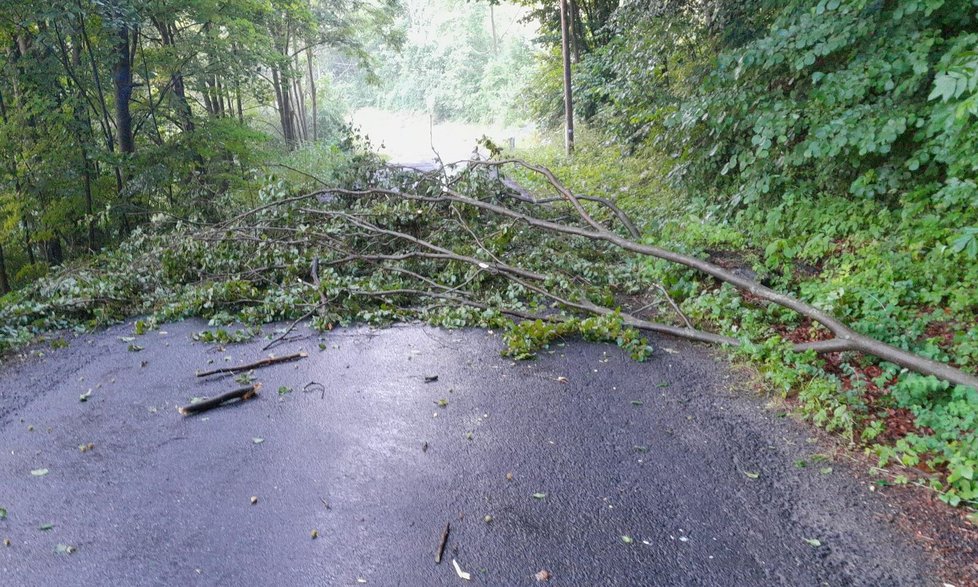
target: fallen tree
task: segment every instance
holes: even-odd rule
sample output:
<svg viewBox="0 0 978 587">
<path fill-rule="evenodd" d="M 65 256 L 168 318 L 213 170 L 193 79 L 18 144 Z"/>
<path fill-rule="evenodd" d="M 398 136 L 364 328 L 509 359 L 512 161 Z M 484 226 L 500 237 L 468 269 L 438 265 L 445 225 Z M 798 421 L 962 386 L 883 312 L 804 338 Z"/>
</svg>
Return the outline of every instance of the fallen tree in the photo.
<svg viewBox="0 0 978 587">
<path fill-rule="evenodd" d="M 289 250 L 315 259 L 315 264 L 333 271 L 329 276 L 312 275 L 317 301 L 309 304 L 307 314 L 342 315 L 329 305 L 349 305 L 349 299 L 381 298 L 385 312 L 423 314 L 433 308 L 416 305 L 426 299 L 440 305 L 499 312 L 517 319 L 559 324 L 580 315 L 612 317 L 626 327 L 720 345 L 741 345 L 746 341 L 696 328 L 660 283 L 640 283 L 641 288 L 655 290 L 682 324 L 652 321 L 622 310 L 606 294 L 621 288 L 628 254 L 659 259 L 693 269 L 765 302 L 786 308 L 826 328 L 832 338 L 792 345 L 793 351 L 823 353 L 848 351 L 868 354 L 918 373 L 978 389 L 978 377 L 946 363 L 938 362 L 855 331 L 837 318 L 803 300 L 772 289 L 755 280 L 696 257 L 638 242 L 636 223 L 608 199 L 575 195 L 548 169 L 517 160 L 459 162 L 463 168 L 454 175 L 444 168 L 423 175 L 386 171 L 381 186 L 370 185 L 360 189 L 329 188 L 272 201 L 245 212 L 199 237 L 213 243 L 232 241 Z M 539 199 L 504 175 L 507 168 L 515 167 L 539 176 L 558 196 Z"/>
</svg>

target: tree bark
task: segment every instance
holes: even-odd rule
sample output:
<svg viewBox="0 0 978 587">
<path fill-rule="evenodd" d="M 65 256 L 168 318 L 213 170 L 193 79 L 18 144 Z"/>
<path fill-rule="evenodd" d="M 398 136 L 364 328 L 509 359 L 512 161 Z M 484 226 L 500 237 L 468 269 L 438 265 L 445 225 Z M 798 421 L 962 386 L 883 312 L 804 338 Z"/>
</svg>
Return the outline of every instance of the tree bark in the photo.
<svg viewBox="0 0 978 587">
<path fill-rule="evenodd" d="M 568 0 L 560 0 L 560 16 L 562 47 L 563 77 L 564 91 L 565 121 L 565 151 L 568 156 L 574 152 L 574 128 L 571 77 L 571 67 L 569 41 L 568 4 Z"/>
<path fill-rule="evenodd" d="M 131 109 L 131 102 L 133 90 L 132 51 L 132 46 L 129 27 L 123 24 L 118 31 L 115 47 L 116 59 L 113 69 L 113 80 L 115 88 L 115 103 L 117 139 L 121 153 L 130 154 L 135 152 L 135 146 L 133 132 L 133 123 Z"/>
<path fill-rule="evenodd" d="M 306 51 L 309 81 L 311 113 L 312 138 L 313 142 L 317 142 L 319 137 L 318 132 L 318 117 L 317 98 L 315 80 L 313 66 L 313 53 L 311 47 L 307 47 Z"/>
<path fill-rule="evenodd" d="M 78 103 L 75 114 L 75 121 L 78 128 L 77 136 L 85 197 L 86 214 L 88 218 L 88 248 L 91 253 L 97 249 L 94 211 L 94 204 L 92 188 L 92 165 L 90 160 L 86 141 L 90 138 L 92 133 L 90 116 L 85 105 L 84 87 L 78 86 L 76 96 Z M 76 38 L 72 44 L 72 53 L 71 64 L 77 69 L 81 67 L 81 41 Z"/>
<path fill-rule="evenodd" d="M 7 270 L 3 247 L 0 243 L 0 295 L 8 293 L 11 291 Z"/>
</svg>

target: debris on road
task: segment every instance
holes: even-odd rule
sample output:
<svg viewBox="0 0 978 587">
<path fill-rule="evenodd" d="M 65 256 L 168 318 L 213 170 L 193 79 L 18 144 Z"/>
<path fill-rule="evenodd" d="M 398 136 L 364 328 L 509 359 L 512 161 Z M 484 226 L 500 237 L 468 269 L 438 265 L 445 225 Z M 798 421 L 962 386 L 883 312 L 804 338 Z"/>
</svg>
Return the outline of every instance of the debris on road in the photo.
<svg viewBox="0 0 978 587">
<path fill-rule="evenodd" d="M 441 535 L 440 541 L 438 547 L 436 551 L 435 560 L 436 564 L 440 564 L 442 559 L 447 542 L 450 532 L 450 523 L 446 523 L 446 525 Z"/>
<path fill-rule="evenodd" d="M 456 572 L 458 576 L 464 580 L 471 580 L 471 574 L 462 570 L 460 566 L 457 561 L 453 558 L 452 563 Z"/>
<path fill-rule="evenodd" d="M 538 572 L 534 575 L 536 580 L 539 582 L 545 582 L 550 580 L 551 576 L 547 570 L 543 569 Z"/>
<path fill-rule="evenodd" d="M 195 377 L 204 377 L 219 374 L 231 374 L 249 371 L 254 369 L 297 360 L 308 357 L 308 354 L 304 352 L 297 353 L 280 357 L 270 357 L 245 365 L 226 367 L 203 372 L 197 372 Z"/>
<path fill-rule="evenodd" d="M 257 395 L 261 386 L 260 382 L 252 385 L 236 389 L 216 397 L 198 402 L 178 408 L 178 412 L 185 416 L 196 414 L 222 406 L 228 403 L 235 402 L 239 403 L 253 398 Z"/>
</svg>

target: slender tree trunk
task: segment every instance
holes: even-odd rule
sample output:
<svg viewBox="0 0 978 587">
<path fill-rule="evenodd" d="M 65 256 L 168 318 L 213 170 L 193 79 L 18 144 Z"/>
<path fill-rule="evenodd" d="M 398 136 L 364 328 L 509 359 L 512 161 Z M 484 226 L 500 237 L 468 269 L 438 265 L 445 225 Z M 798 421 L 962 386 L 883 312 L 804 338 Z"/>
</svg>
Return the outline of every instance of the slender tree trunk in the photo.
<svg viewBox="0 0 978 587">
<path fill-rule="evenodd" d="M 292 110 L 290 102 L 288 82 L 280 72 L 276 65 L 272 70 L 273 84 L 278 104 L 278 108 L 283 137 L 286 143 L 286 147 L 290 150 L 294 149 L 296 145 L 295 130 Z"/>
<path fill-rule="evenodd" d="M 298 77 L 293 80 L 293 92 L 295 99 L 296 107 L 297 129 L 302 141 L 308 140 L 308 136 L 306 124 L 305 104 L 304 94 L 302 90 L 301 81 Z"/>
<path fill-rule="evenodd" d="M 491 3 L 489 6 L 489 17 L 491 33 L 493 51 L 493 55 L 498 55 L 498 41 L 495 21 L 494 14 L 494 7 Z"/>
<path fill-rule="evenodd" d="M 92 133 L 90 116 L 85 103 L 84 88 L 79 86 L 76 93 L 77 105 L 75 109 L 75 122 L 78 129 L 77 136 L 85 197 L 86 213 L 88 220 L 88 248 L 91 253 L 97 249 L 92 186 L 92 168 L 88 153 L 87 142 Z M 81 67 L 81 42 L 76 38 L 72 44 L 72 54 L 71 61 L 72 65 L 76 70 Z"/>
<path fill-rule="evenodd" d="M 3 248 L 1 243 L 0 245 L 0 295 L 3 295 L 11 291 Z"/>
<path fill-rule="evenodd" d="M 570 156 L 574 150 L 574 132 L 573 109 L 571 78 L 571 67 L 569 43 L 568 0 L 560 0 L 560 13 L 562 48 L 564 94 L 565 116 L 565 153 Z"/>
<path fill-rule="evenodd" d="M 581 30 L 577 0 L 568 0 L 570 12 L 570 37 L 571 55 L 572 63 L 580 63 L 580 58 Z"/>
<path fill-rule="evenodd" d="M 240 83 L 236 81 L 236 86 L 235 90 L 237 111 L 238 120 L 240 124 L 244 124 L 244 123 L 241 92 L 240 87 Z"/>
<path fill-rule="evenodd" d="M 215 75 L 214 80 L 214 101 L 217 106 L 219 115 L 221 118 L 226 116 L 224 92 L 224 87 L 220 77 Z"/>
<path fill-rule="evenodd" d="M 309 80 L 311 115 L 312 137 L 313 142 L 318 142 L 318 119 L 317 98 L 315 80 L 313 66 L 313 53 L 311 47 L 307 47 L 306 52 Z"/>
<path fill-rule="evenodd" d="M 177 103 L 176 109 L 180 124 L 181 130 L 187 133 L 193 132 L 195 128 L 191 106 L 186 96 L 186 89 L 183 76 L 181 72 L 178 70 L 171 74 L 171 92 Z M 162 46 L 173 48 L 175 44 L 174 24 L 168 22 L 154 19 L 154 24 L 160 34 Z"/>
<path fill-rule="evenodd" d="M 117 139 L 121 153 L 130 154 L 135 152 L 135 146 L 133 132 L 133 123 L 131 109 L 131 102 L 133 90 L 133 77 L 131 56 L 132 48 L 129 28 L 123 24 L 117 34 L 117 41 L 115 46 L 116 56 L 116 61 L 113 68 L 113 78 L 115 89 L 115 100 Z"/>
<path fill-rule="evenodd" d="M 32 239 L 32 232 L 26 219 L 22 218 L 21 223 L 23 231 L 25 251 L 28 257 L 28 261 L 32 265 L 36 264 L 37 261 L 34 253 Z"/>
<path fill-rule="evenodd" d="M 92 46 L 85 27 L 84 17 L 80 13 L 78 21 L 83 40 L 88 54 L 101 112 L 101 124 L 109 154 L 116 153 L 115 144 L 107 104 L 99 70 Z M 118 164 L 113 164 L 117 195 L 121 200 L 124 190 L 124 183 L 121 169 Z M 80 12 L 82 8 L 80 0 L 77 4 Z M 123 215 L 123 224 L 128 223 Z"/>
</svg>

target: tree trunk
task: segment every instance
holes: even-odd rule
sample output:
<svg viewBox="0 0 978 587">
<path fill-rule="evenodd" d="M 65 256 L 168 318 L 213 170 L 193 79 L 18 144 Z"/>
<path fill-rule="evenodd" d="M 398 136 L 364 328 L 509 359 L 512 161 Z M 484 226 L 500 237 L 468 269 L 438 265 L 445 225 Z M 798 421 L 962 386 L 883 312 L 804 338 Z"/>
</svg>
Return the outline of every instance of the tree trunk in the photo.
<svg viewBox="0 0 978 587">
<path fill-rule="evenodd" d="M 236 82 L 235 94 L 237 110 L 237 114 L 238 120 L 240 124 L 244 124 L 244 123 L 241 92 L 240 87 L 240 83 Z"/>
<path fill-rule="evenodd" d="M 32 237 L 32 233 L 29 225 L 26 219 L 22 218 L 21 223 L 23 231 L 25 251 L 28 257 L 29 264 L 34 265 L 37 261 L 33 250 Z"/>
<path fill-rule="evenodd" d="M 570 37 L 571 55 L 572 63 L 580 63 L 581 28 L 577 0 L 569 0 L 570 18 Z"/>
<path fill-rule="evenodd" d="M 5 260 L 3 247 L 0 244 L 0 295 L 3 295 L 11 291 Z"/>
<path fill-rule="evenodd" d="M 77 135 L 85 198 L 86 214 L 88 218 L 88 248 L 91 253 L 97 249 L 92 186 L 92 168 L 86 144 L 92 133 L 90 116 L 85 105 L 84 89 L 79 85 L 76 94 L 78 106 L 75 110 L 75 120 L 78 130 Z M 71 62 L 76 70 L 81 67 L 81 41 L 76 38 L 72 44 Z"/>
<path fill-rule="evenodd" d="M 306 51 L 309 81 L 311 112 L 312 138 L 313 142 L 318 142 L 318 124 L 317 99 L 314 72 L 313 69 L 313 55 L 312 48 L 308 47 Z"/>
<path fill-rule="evenodd" d="M 493 55 L 498 55 L 498 42 L 495 19 L 494 16 L 494 7 L 491 3 L 489 6 L 489 17 L 491 33 L 492 41 Z"/>
<path fill-rule="evenodd" d="M 292 110 L 290 102 L 288 82 L 280 72 L 277 66 L 272 68 L 273 86 L 275 91 L 283 137 L 288 150 L 293 150 L 296 145 L 295 133 Z"/>
<path fill-rule="evenodd" d="M 570 156 L 574 150 L 574 129 L 571 78 L 571 67 L 569 43 L 568 0 L 560 0 L 560 14 L 562 49 L 565 116 L 565 153 Z"/>
<path fill-rule="evenodd" d="M 115 103 L 117 136 L 120 152 L 124 154 L 130 154 L 135 152 L 132 115 L 130 107 L 133 90 L 133 78 L 131 52 L 130 30 L 126 25 L 122 25 L 117 34 L 117 41 L 115 46 L 116 56 L 116 61 L 113 68 L 113 78 L 115 89 Z"/>
<path fill-rule="evenodd" d="M 183 131 L 187 133 L 192 132 L 195 128 L 191 106 L 186 96 L 186 89 L 183 76 L 178 69 L 171 74 L 171 92 L 177 102 L 176 109 L 178 117 L 180 121 L 179 125 Z M 162 45 L 171 48 L 175 46 L 174 25 L 170 22 L 154 19 L 153 21 L 160 35 Z"/>
<path fill-rule="evenodd" d="M 297 130 L 302 141 L 308 140 L 308 136 L 306 122 L 304 93 L 301 86 L 301 81 L 298 77 L 293 80 L 293 91 L 295 98 L 296 107 L 295 112 L 298 123 Z"/>
<path fill-rule="evenodd" d="M 54 266 L 61 265 L 64 259 L 60 236 L 56 235 L 51 238 L 44 241 L 44 249 L 45 257 L 49 265 Z"/>
</svg>

